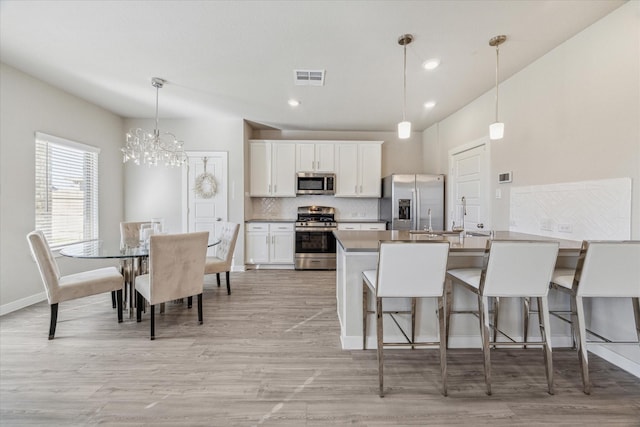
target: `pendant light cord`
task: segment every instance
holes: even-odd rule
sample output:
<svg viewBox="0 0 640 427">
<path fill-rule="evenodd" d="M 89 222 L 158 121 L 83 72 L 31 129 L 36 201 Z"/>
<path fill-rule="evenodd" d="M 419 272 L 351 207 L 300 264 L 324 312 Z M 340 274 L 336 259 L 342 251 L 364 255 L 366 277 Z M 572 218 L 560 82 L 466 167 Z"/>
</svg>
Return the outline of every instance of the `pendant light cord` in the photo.
<svg viewBox="0 0 640 427">
<path fill-rule="evenodd" d="M 499 92 L 499 44 L 496 44 L 496 92 L 495 113 L 495 121 L 497 124 L 498 120 L 498 114 Z"/>
<path fill-rule="evenodd" d="M 407 43 L 403 44 L 404 52 L 403 73 L 403 121 L 406 121 L 406 116 L 405 118 L 406 112 L 406 47 Z"/>
<path fill-rule="evenodd" d="M 160 86 L 156 84 L 156 105 L 155 124 L 155 129 L 154 133 L 155 133 L 157 137 L 159 134 L 159 90 Z"/>
</svg>

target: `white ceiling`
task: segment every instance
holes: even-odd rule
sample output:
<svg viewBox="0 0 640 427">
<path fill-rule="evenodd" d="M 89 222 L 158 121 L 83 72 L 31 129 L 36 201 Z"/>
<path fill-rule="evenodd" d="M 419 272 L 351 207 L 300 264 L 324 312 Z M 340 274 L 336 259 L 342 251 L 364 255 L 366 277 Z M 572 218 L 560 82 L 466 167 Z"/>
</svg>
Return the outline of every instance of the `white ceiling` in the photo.
<svg viewBox="0 0 640 427">
<path fill-rule="evenodd" d="M 281 129 L 393 131 L 402 117 L 403 48 L 396 42 L 403 33 L 412 33 L 415 41 L 407 47 L 407 118 L 419 132 L 456 111 L 494 86 L 495 73 L 495 49 L 488 45 L 489 38 L 502 33 L 509 37 L 500 49 L 501 81 L 509 77 L 625 2 L 616 0 L 380 1 L 54 1 L 0 0 L 0 60 L 124 117 L 147 118 L 155 116 L 155 91 L 150 81 L 155 75 L 169 81 L 160 92 L 160 117 L 189 117 L 220 115 L 241 118 Z M 326 69 L 326 81 L 324 87 L 294 86 L 293 69 Z M 441 66 L 430 73 L 421 68 L 421 62 L 433 56 L 441 59 Z M 288 98 L 300 99 L 301 105 L 294 109 L 287 105 Z M 429 100 L 438 102 L 430 111 L 422 105 Z"/>
</svg>

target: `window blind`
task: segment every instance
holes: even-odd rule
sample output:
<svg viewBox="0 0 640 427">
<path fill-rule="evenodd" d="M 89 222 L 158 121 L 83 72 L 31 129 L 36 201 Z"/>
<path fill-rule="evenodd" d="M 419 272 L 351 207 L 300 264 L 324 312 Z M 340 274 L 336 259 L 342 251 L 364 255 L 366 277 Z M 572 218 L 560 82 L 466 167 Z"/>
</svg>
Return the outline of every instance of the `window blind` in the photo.
<svg viewBox="0 0 640 427">
<path fill-rule="evenodd" d="M 39 132 L 36 132 L 35 146 L 35 228 L 42 231 L 53 248 L 98 238 L 98 163 L 99 149 L 77 142 Z"/>
</svg>

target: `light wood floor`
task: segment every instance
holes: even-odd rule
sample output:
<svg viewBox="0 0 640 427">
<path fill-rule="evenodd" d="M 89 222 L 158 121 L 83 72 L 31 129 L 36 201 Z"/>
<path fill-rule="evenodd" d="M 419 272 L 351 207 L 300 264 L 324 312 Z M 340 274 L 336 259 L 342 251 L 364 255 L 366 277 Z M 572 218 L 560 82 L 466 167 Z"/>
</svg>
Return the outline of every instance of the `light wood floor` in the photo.
<svg viewBox="0 0 640 427">
<path fill-rule="evenodd" d="M 441 396 L 437 350 L 385 350 L 385 398 L 377 396 L 377 364 L 375 351 L 343 351 L 340 347 L 335 295 L 335 272 L 259 271 L 232 273 L 232 296 L 213 285 L 214 277 L 210 277 L 204 293 L 204 325 L 197 325 L 197 311 L 171 303 L 163 315 L 157 315 L 156 340 L 150 342 L 148 314 L 140 324 L 128 319 L 118 325 L 108 294 L 61 304 L 55 341 L 47 341 L 49 306 L 43 302 L 0 318 L 0 425 L 177 425 L 200 426 L 254 425 L 303 426 L 350 425 L 367 426 L 390 425 L 640 425 L 640 380 L 593 355 L 590 360 L 594 388 L 591 396 L 583 395 L 574 351 L 554 351 L 556 395 L 547 395 L 542 354 L 539 349 L 493 351 L 493 396 L 485 396 L 480 350 L 449 350 L 449 397 Z"/>
</svg>

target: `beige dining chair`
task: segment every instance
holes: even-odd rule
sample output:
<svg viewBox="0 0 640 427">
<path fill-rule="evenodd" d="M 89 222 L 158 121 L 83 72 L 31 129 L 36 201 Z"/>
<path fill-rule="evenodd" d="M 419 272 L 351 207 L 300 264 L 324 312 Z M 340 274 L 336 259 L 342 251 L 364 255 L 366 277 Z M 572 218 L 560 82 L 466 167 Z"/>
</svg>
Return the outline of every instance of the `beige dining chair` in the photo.
<svg viewBox="0 0 640 427">
<path fill-rule="evenodd" d="M 410 346 L 413 350 L 416 346 L 439 345 L 443 396 L 447 396 L 446 365 L 445 300 L 444 283 L 450 243 L 441 241 L 397 241 L 380 241 L 377 270 L 367 270 L 362 272 L 363 286 L 363 349 L 366 349 L 367 329 L 367 320 L 368 314 L 376 313 L 377 355 L 378 359 L 379 393 L 380 397 L 384 397 L 383 379 L 384 346 Z M 435 298 L 437 302 L 437 310 L 439 329 L 439 342 L 415 342 L 416 298 Z M 383 318 L 384 313 L 392 316 L 403 313 L 411 314 L 411 338 L 402 330 L 402 334 L 407 338 L 407 343 L 389 342 L 384 341 Z M 399 298 L 411 298 L 411 311 L 383 311 L 383 299 L 396 299 Z M 375 310 L 370 310 L 369 295 L 375 295 Z"/>
<path fill-rule="evenodd" d="M 225 272 L 226 276 L 227 293 L 231 294 L 230 279 L 230 271 L 232 267 L 232 261 L 239 230 L 239 224 L 235 223 L 228 222 L 220 224 L 220 232 L 218 236 L 220 243 L 215 246 L 215 256 L 207 256 L 205 267 L 205 274 L 216 274 L 216 278 L 218 287 L 221 285 L 220 280 L 220 273 Z"/>
<path fill-rule="evenodd" d="M 58 309 L 59 303 L 102 293 L 115 292 L 116 296 L 118 322 L 122 322 L 122 299 L 123 277 L 115 267 L 107 267 L 64 276 L 61 275 L 51 249 L 43 232 L 37 229 L 26 236 L 33 256 L 37 264 L 45 289 L 51 312 L 49 334 L 49 340 L 54 339 L 56 328 Z"/>
<path fill-rule="evenodd" d="M 587 341 L 587 320 L 583 302 L 585 298 L 630 298 L 634 314 L 637 339 L 640 343 L 640 241 L 583 241 L 577 265 L 575 270 L 556 269 L 551 280 L 552 289 L 558 290 L 569 294 L 572 308 L 571 312 L 572 330 L 575 334 L 575 341 L 580 367 L 583 384 L 583 392 L 589 395 L 591 391 L 591 384 L 589 376 Z M 598 341 L 604 343 L 615 343 L 620 342 L 607 339 Z"/>
<path fill-rule="evenodd" d="M 198 295 L 198 316 L 199 324 L 203 323 L 202 306 L 202 299 L 204 275 L 204 269 L 209 233 L 205 231 L 192 233 L 157 235 L 150 236 L 149 273 L 135 277 L 135 289 L 137 293 L 137 321 L 141 323 L 144 300 L 148 301 L 150 308 L 150 339 L 155 340 L 155 305 L 170 301 L 188 298 L 188 308 L 191 308 L 193 295 Z"/>
<path fill-rule="evenodd" d="M 483 268 L 464 268 L 447 270 L 447 278 L 454 284 L 460 284 L 478 296 L 478 313 L 484 363 L 486 393 L 491 396 L 491 372 L 490 345 L 511 346 L 521 346 L 526 343 L 513 340 L 506 342 L 490 341 L 490 328 L 499 330 L 497 324 L 490 325 L 489 310 L 489 299 L 506 297 L 537 298 L 539 308 L 539 322 L 541 334 L 541 342 L 527 342 L 526 345 L 542 345 L 544 356 L 549 395 L 554 393 L 553 380 L 552 347 L 550 339 L 548 296 L 549 284 L 557 258 L 559 243 L 552 241 L 512 241 L 488 240 L 485 254 Z M 451 314 L 456 312 L 452 311 L 447 314 L 447 323 Z"/>
</svg>

